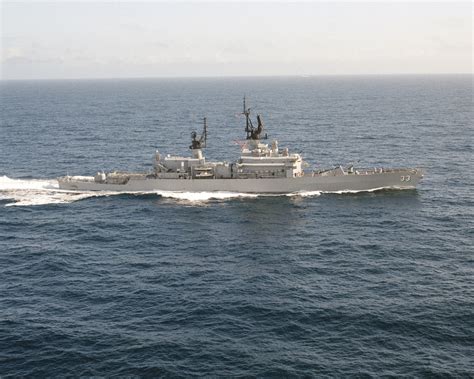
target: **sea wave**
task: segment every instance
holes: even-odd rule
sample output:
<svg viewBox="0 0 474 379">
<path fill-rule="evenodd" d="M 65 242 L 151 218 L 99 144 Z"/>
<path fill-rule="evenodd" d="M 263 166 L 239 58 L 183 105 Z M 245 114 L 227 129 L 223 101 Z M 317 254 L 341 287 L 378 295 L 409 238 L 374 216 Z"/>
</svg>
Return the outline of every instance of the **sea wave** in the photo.
<svg viewBox="0 0 474 379">
<path fill-rule="evenodd" d="M 0 200 L 14 200 L 4 205 L 6 206 L 28 206 L 52 204 L 68 203 L 96 196 L 104 196 L 109 194 L 104 193 L 86 192 L 73 192 L 61 190 L 56 179 L 13 179 L 7 176 L 0 176 Z"/>
<path fill-rule="evenodd" d="M 252 199 L 260 197 L 300 197 L 304 198 L 311 197 L 317 197 L 323 194 L 353 194 L 363 192 L 372 192 L 382 190 L 384 188 L 377 188 L 369 190 L 359 191 L 348 190 L 340 191 L 300 191 L 289 193 L 279 194 L 228 192 L 224 191 L 194 192 L 168 191 L 73 191 L 60 189 L 56 179 L 14 179 L 4 175 L 0 177 L 0 201 L 4 201 L 13 200 L 13 202 L 6 203 L 5 206 L 28 206 L 54 204 L 64 204 L 95 197 L 104 197 L 129 194 L 138 196 L 143 195 L 156 195 L 165 198 L 173 199 L 179 202 L 185 202 L 195 204 L 211 201 L 222 201 L 234 199 Z"/>
</svg>

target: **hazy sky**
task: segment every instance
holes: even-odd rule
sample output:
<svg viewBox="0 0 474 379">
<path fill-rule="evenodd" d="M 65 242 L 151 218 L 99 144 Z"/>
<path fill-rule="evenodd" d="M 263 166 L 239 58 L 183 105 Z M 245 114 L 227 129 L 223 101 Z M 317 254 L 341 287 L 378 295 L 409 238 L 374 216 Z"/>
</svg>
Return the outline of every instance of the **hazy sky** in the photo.
<svg viewBox="0 0 474 379">
<path fill-rule="evenodd" d="M 398 73 L 472 73 L 472 6 L 471 2 L 457 3 L 368 2 L 264 3 L 243 2 L 239 3 L 169 2 L 90 2 L 34 3 L 1 2 L 1 79 L 193 76 L 259 75 L 385 74 Z"/>
</svg>

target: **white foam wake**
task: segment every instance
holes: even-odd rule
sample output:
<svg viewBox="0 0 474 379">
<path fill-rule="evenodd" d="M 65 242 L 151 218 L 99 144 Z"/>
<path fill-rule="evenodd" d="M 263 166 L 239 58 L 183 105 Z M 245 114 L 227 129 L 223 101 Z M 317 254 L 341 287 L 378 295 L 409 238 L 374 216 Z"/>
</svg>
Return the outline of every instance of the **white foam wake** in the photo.
<svg viewBox="0 0 474 379">
<path fill-rule="evenodd" d="M 390 189 L 398 189 L 394 187 L 377 187 L 379 188 L 375 188 L 363 190 L 349 190 L 329 191 L 323 191 L 320 193 L 335 194 L 348 194 L 367 193 L 376 192 L 378 191 Z"/>
<path fill-rule="evenodd" d="M 89 192 L 70 192 L 59 189 L 58 183 L 56 179 L 12 179 L 6 176 L 0 176 L 0 200 L 13 200 L 13 202 L 5 204 L 5 206 L 25 206 L 51 204 L 67 203 L 95 196 L 103 196 L 108 194 Z"/>
<path fill-rule="evenodd" d="M 160 191 L 154 192 L 155 193 L 163 197 L 168 198 L 173 198 L 173 199 L 191 202 L 202 202 L 212 200 L 222 200 L 240 198 L 255 198 L 259 196 L 258 194 L 241 193 L 231 192 L 215 191 L 217 192 L 182 192 Z"/>
<path fill-rule="evenodd" d="M 182 192 L 160 191 L 124 192 L 102 191 L 73 191 L 61 190 L 56 179 L 13 179 L 6 176 L 0 176 L 0 200 L 14 200 L 4 206 L 25 206 L 68 203 L 92 197 L 110 196 L 124 194 L 140 195 L 153 194 L 166 198 L 195 203 L 203 202 L 211 200 L 222 200 L 240 198 L 254 198 L 260 196 L 256 194 L 252 194 L 229 192 Z"/>
<path fill-rule="evenodd" d="M 6 176 L 0 176 L 0 191 L 32 190 L 40 190 L 55 189 L 59 189 L 57 180 L 39 179 L 31 179 L 27 180 L 21 179 L 12 179 Z"/>
<path fill-rule="evenodd" d="M 161 191 L 131 192 L 95 191 L 75 191 L 61 190 L 56 179 L 12 179 L 6 176 L 0 176 L 0 200 L 14 200 L 4 205 L 7 206 L 24 206 L 67 203 L 89 198 L 125 194 L 139 195 L 154 194 L 166 198 L 174 199 L 181 202 L 187 202 L 195 204 L 215 200 L 224 200 L 241 198 L 246 199 L 266 196 L 309 197 L 314 197 L 319 196 L 323 193 L 334 193 L 339 194 L 365 192 L 371 192 L 379 190 L 379 188 L 366 191 L 349 191 L 351 190 L 330 192 L 318 191 L 302 191 L 285 194 L 256 194 L 232 192 L 183 192 Z"/>
<path fill-rule="evenodd" d="M 297 192 L 289 193 L 284 196 L 293 197 L 313 197 L 320 196 L 322 192 L 320 191 L 299 191 Z"/>
</svg>

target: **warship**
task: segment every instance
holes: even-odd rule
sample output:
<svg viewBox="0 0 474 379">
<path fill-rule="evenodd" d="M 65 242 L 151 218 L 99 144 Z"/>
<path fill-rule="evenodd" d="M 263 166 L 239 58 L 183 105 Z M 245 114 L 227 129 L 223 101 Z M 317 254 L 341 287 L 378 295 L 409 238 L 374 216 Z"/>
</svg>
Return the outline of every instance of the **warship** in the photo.
<svg viewBox="0 0 474 379">
<path fill-rule="evenodd" d="M 58 178 L 59 189 L 75 191 L 107 191 L 130 192 L 156 191 L 193 192 L 221 192 L 271 194 L 285 194 L 310 191 L 327 192 L 347 192 L 370 191 L 382 189 L 414 189 L 423 177 L 423 171 L 418 168 L 356 168 L 352 165 L 332 167 L 320 170 L 304 170 L 305 164 L 300 154 L 289 152 L 288 148 L 279 148 L 276 139 L 269 144 L 263 142 L 267 139 L 261 115 L 257 115 L 257 126 L 253 124 L 244 97 L 243 112 L 246 119 L 245 127 L 246 139 L 241 145 L 241 154 L 239 159 L 233 162 L 207 161 L 202 152 L 207 143 L 207 119 L 203 120 L 203 132 L 199 137 L 196 132 L 192 132 L 190 149 L 192 153 L 190 157 L 163 155 L 156 151 L 154 158 L 152 171 L 140 173 L 126 172 L 99 172 L 94 176 L 66 176 Z"/>
</svg>

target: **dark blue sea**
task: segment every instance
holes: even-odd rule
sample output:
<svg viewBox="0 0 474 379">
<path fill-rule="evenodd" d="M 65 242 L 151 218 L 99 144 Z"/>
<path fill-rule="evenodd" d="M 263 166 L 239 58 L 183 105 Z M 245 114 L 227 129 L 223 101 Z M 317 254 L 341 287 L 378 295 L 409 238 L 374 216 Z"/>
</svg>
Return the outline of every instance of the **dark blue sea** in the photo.
<svg viewBox="0 0 474 379">
<path fill-rule="evenodd" d="M 474 283 L 473 112 L 471 75 L 367 76 L 263 78 L 0 81 L 0 377 L 263 377 L 474 377 Z M 362 167 L 424 167 L 425 177 L 417 190 L 392 190 L 367 193 L 245 197 L 239 194 L 121 194 L 65 194 L 57 190 L 54 178 L 67 174 L 92 175 L 101 170 L 150 171 L 154 152 L 189 155 L 190 132 L 201 129 L 202 116 L 209 120 L 207 159 L 232 160 L 240 154 L 234 141 L 243 139 L 242 97 L 245 93 L 251 110 L 262 115 L 269 138 L 279 140 L 280 146 L 302 154 L 312 169 L 352 163 Z"/>
</svg>

